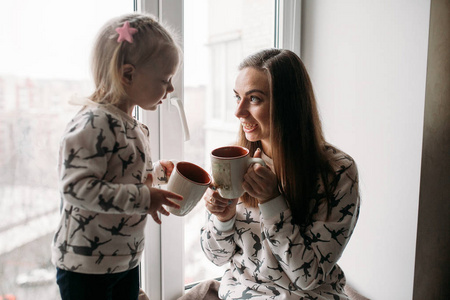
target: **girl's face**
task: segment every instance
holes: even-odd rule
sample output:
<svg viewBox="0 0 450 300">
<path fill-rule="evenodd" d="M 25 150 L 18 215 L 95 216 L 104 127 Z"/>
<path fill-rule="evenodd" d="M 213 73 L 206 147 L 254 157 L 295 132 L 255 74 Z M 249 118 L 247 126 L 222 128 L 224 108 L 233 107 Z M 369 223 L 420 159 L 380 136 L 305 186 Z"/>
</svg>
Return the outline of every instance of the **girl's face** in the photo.
<svg viewBox="0 0 450 300">
<path fill-rule="evenodd" d="M 131 68 L 130 72 L 124 72 L 125 88 L 128 95 L 128 99 L 124 105 L 126 110 L 125 111 L 131 115 L 131 112 L 136 104 L 145 110 L 156 110 L 157 106 L 168 96 L 166 95 L 175 90 L 172 84 L 172 79 L 176 72 L 179 64 L 178 54 L 175 49 L 166 48 L 160 51 L 162 53 L 154 57 L 148 64 L 137 66 L 125 65 Z"/>
<path fill-rule="evenodd" d="M 239 120 L 241 124 L 247 140 L 254 142 L 257 141 L 261 141 L 263 147 L 263 151 L 268 155 L 271 156 L 270 138 L 270 89 L 268 77 L 265 72 L 249 67 L 248 67 L 241 70 L 237 76 L 234 89 L 237 105 L 235 115 Z"/>
</svg>

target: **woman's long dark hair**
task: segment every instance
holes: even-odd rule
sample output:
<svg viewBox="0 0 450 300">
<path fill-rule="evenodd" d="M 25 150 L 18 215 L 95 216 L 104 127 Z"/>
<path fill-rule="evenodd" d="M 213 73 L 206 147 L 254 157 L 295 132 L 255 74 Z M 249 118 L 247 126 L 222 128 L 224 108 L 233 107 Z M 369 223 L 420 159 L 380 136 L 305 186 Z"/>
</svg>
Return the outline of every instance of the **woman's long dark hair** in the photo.
<svg viewBox="0 0 450 300">
<path fill-rule="evenodd" d="M 239 70 L 250 67 L 266 72 L 271 90 L 270 121 L 272 154 L 274 169 L 280 189 L 287 201 L 293 215 L 293 222 L 303 227 L 307 226 L 311 221 L 313 207 L 319 204 L 314 200 L 319 200 L 316 194 L 318 178 L 322 177 L 325 188 L 325 197 L 328 207 L 328 215 L 330 211 L 331 192 L 328 187 L 328 181 L 332 175 L 331 169 L 325 153 L 325 143 L 318 111 L 312 85 L 304 64 L 296 54 L 288 50 L 276 49 L 267 49 L 254 54 L 246 58 L 239 66 Z M 261 143 L 248 141 L 241 127 L 238 144 L 250 149 L 250 153 L 254 153 Z M 255 205 L 257 201 L 245 193 L 242 200 L 250 205 Z"/>
</svg>

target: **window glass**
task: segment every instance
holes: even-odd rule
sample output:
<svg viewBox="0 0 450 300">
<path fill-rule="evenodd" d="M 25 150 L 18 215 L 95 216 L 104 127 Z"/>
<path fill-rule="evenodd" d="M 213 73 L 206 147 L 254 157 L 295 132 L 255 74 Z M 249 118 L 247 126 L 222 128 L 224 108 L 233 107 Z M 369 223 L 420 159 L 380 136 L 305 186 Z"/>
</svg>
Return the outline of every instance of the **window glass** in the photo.
<svg viewBox="0 0 450 300">
<path fill-rule="evenodd" d="M 0 1 L 0 55 L 2 59 L 0 74 L 0 208 L 2 215 L 0 222 L 0 299 L 61 299 L 55 280 L 55 270 L 50 261 L 50 245 L 58 220 L 60 201 L 56 168 L 59 140 L 63 130 L 78 108 L 67 103 L 73 95 L 87 96 L 92 92 L 90 69 L 90 54 L 95 35 L 106 20 L 120 14 L 133 11 L 133 0 L 80 0 L 62 3 L 57 0 Z"/>
<path fill-rule="evenodd" d="M 185 143 L 185 152 L 184 159 L 198 164 L 210 171 L 209 152 L 216 147 L 234 143 L 236 139 L 239 126 L 238 120 L 234 117 L 235 103 L 233 95 L 234 80 L 237 73 L 237 66 L 244 57 L 258 50 L 274 46 L 274 24 L 275 4 L 273 0 L 256 1 L 252 0 L 184 0 L 184 47 L 185 51 L 184 66 L 184 77 L 185 87 L 184 91 L 185 107 L 191 134 L 191 140 Z M 210 261 L 206 259 L 201 249 L 199 238 L 200 229 L 204 223 L 205 210 L 202 201 L 185 219 L 185 282 L 188 284 L 209 278 L 220 277 L 225 269 L 214 266 Z"/>
</svg>

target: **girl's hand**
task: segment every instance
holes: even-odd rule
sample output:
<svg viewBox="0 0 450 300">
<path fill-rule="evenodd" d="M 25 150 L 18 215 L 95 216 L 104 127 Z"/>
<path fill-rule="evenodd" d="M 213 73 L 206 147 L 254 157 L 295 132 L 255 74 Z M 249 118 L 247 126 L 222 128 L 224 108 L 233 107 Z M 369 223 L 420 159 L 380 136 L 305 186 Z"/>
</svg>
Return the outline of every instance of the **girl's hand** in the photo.
<svg viewBox="0 0 450 300">
<path fill-rule="evenodd" d="M 206 209 L 217 217 L 218 220 L 222 222 L 226 222 L 234 217 L 236 213 L 236 206 L 239 198 L 233 199 L 228 199 L 222 198 L 218 192 L 210 188 L 208 188 L 203 197 L 205 204 Z"/>
<path fill-rule="evenodd" d="M 182 200 L 183 198 L 182 196 L 168 191 L 157 188 L 151 188 L 150 191 L 151 198 L 150 207 L 148 210 L 148 214 L 152 216 L 154 220 L 157 224 L 161 224 L 161 221 L 158 215 L 158 211 L 159 212 L 167 216 L 171 214 L 162 206 L 164 205 L 176 208 L 176 209 L 180 208 L 180 205 L 173 202 L 168 199 Z"/>
<path fill-rule="evenodd" d="M 150 191 L 150 206 L 147 213 L 151 215 L 156 223 L 161 225 L 161 221 L 158 215 L 158 212 L 163 213 L 161 214 L 168 216 L 170 213 L 162 206 L 164 205 L 176 208 L 176 209 L 180 208 L 180 205 L 168 199 L 182 200 L 183 198 L 182 196 L 169 191 L 157 188 L 153 188 L 151 185 L 152 183 L 150 179 L 145 182 Z"/>
<path fill-rule="evenodd" d="M 260 202 L 258 203 L 263 203 L 276 197 L 281 194 L 280 193 L 278 188 L 278 184 L 276 176 L 269 167 L 258 164 L 254 164 L 249 168 L 244 176 L 243 188 L 249 195 L 256 198 Z M 261 150 L 259 149 L 255 151 L 254 157 L 261 157 Z"/>
<path fill-rule="evenodd" d="M 162 167 L 164 168 L 164 172 L 166 175 L 167 179 L 171 177 L 170 176 L 172 173 L 175 166 L 174 163 L 168 160 L 160 160 L 159 162 Z"/>
</svg>

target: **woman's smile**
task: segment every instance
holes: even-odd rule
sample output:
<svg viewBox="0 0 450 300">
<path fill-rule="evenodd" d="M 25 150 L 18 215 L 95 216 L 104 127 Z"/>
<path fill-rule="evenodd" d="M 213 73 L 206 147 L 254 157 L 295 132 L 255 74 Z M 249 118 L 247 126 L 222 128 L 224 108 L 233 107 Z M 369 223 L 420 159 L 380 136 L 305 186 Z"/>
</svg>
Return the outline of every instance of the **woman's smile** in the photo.
<svg viewBox="0 0 450 300">
<path fill-rule="evenodd" d="M 249 133 L 255 130 L 258 126 L 258 124 L 254 124 L 245 122 L 241 122 L 241 124 L 243 128 L 244 132 Z"/>
</svg>

